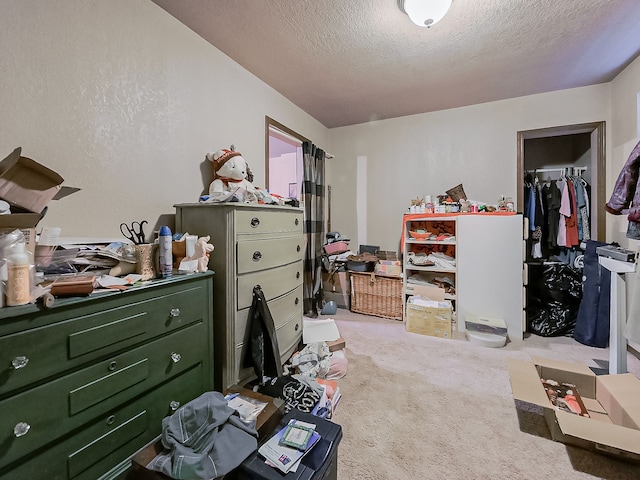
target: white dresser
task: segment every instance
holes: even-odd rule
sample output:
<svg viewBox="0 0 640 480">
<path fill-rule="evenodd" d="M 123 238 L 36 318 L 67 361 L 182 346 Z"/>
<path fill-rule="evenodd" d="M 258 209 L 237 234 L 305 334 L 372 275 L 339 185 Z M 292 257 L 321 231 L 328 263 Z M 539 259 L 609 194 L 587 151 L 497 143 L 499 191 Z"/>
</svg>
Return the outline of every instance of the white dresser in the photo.
<svg viewBox="0 0 640 480">
<path fill-rule="evenodd" d="M 245 363 L 245 357 L 250 339 L 247 321 L 254 285 L 260 285 L 266 299 L 275 324 L 281 359 L 283 365 L 296 349 L 302 334 L 303 294 L 303 210 L 295 207 L 233 203 L 215 204 L 176 204 L 176 231 L 201 236 L 209 235 L 214 248 L 210 258 L 209 267 L 217 273 L 214 288 L 214 385 L 217 390 L 222 391 L 229 386 L 250 379 L 254 374 L 250 363 Z"/>
</svg>

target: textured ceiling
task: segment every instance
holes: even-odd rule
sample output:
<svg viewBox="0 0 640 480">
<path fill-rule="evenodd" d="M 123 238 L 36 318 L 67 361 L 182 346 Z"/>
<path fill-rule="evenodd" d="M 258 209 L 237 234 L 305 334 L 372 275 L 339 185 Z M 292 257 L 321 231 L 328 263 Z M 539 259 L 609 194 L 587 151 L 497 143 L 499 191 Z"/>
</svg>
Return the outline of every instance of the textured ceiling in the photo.
<svg viewBox="0 0 640 480">
<path fill-rule="evenodd" d="M 640 0 L 455 0 L 445 18 L 431 28 L 416 27 L 398 7 L 396 0 L 152 0 L 223 52 L 329 128 L 451 108 L 610 81 L 640 54 Z"/>
</svg>

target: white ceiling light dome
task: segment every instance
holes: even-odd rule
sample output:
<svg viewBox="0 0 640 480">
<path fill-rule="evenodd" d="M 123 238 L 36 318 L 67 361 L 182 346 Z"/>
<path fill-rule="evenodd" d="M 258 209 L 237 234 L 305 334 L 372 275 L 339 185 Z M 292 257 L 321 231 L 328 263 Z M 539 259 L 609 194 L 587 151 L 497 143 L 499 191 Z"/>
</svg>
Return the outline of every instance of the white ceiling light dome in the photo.
<svg viewBox="0 0 640 480">
<path fill-rule="evenodd" d="M 423 27 L 430 27 L 442 19 L 448 11 L 451 5 L 453 0 L 398 0 L 398 5 L 401 11 L 407 14 L 414 24 Z"/>
</svg>

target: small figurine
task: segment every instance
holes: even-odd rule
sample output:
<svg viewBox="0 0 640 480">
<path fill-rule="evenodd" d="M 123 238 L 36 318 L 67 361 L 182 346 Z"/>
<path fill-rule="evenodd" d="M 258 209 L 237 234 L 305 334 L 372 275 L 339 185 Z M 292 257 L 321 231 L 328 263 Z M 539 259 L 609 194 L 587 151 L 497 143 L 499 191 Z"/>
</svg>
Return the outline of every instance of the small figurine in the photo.
<svg viewBox="0 0 640 480">
<path fill-rule="evenodd" d="M 214 249 L 213 245 L 209 243 L 210 236 L 203 237 L 199 237 L 195 245 L 194 250 L 194 255 L 184 258 L 185 261 L 192 260 L 197 260 L 197 269 L 196 271 L 201 273 L 208 271 L 208 266 L 210 254 Z"/>
</svg>

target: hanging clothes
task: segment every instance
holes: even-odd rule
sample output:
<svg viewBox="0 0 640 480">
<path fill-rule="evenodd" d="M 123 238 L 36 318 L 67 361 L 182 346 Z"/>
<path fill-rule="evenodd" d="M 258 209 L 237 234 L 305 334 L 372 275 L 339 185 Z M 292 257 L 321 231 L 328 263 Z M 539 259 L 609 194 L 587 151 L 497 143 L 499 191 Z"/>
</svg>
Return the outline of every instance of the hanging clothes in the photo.
<svg viewBox="0 0 640 480">
<path fill-rule="evenodd" d="M 528 174 L 525 178 L 525 202 L 524 215 L 528 218 L 531 234 L 530 256 L 535 259 L 546 258 L 570 264 L 583 253 L 579 246 L 585 241 L 591 238 L 590 231 L 589 183 L 580 176 L 566 175 L 565 168 L 557 170 L 563 172 L 556 181 L 549 178 L 542 185 L 535 175 Z"/>
<path fill-rule="evenodd" d="M 570 177 L 567 181 L 567 189 L 569 197 L 569 214 L 565 220 L 566 230 L 566 247 L 575 247 L 580 245 L 578 230 L 576 196 L 573 182 Z"/>
<path fill-rule="evenodd" d="M 563 247 L 567 247 L 567 234 L 566 219 L 570 214 L 570 201 L 566 179 L 562 176 L 558 181 L 558 186 L 561 192 L 561 202 L 559 211 L 560 215 L 558 228 L 557 245 Z"/>
<path fill-rule="evenodd" d="M 543 196 L 546 202 L 547 220 L 546 228 L 547 230 L 547 234 L 545 239 L 549 248 L 553 249 L 558 246 L 557 240 L 560 217 L 561 192 L 558 187 L 556 181 L 553 180 L 543 186 Z"/>
</svg>

